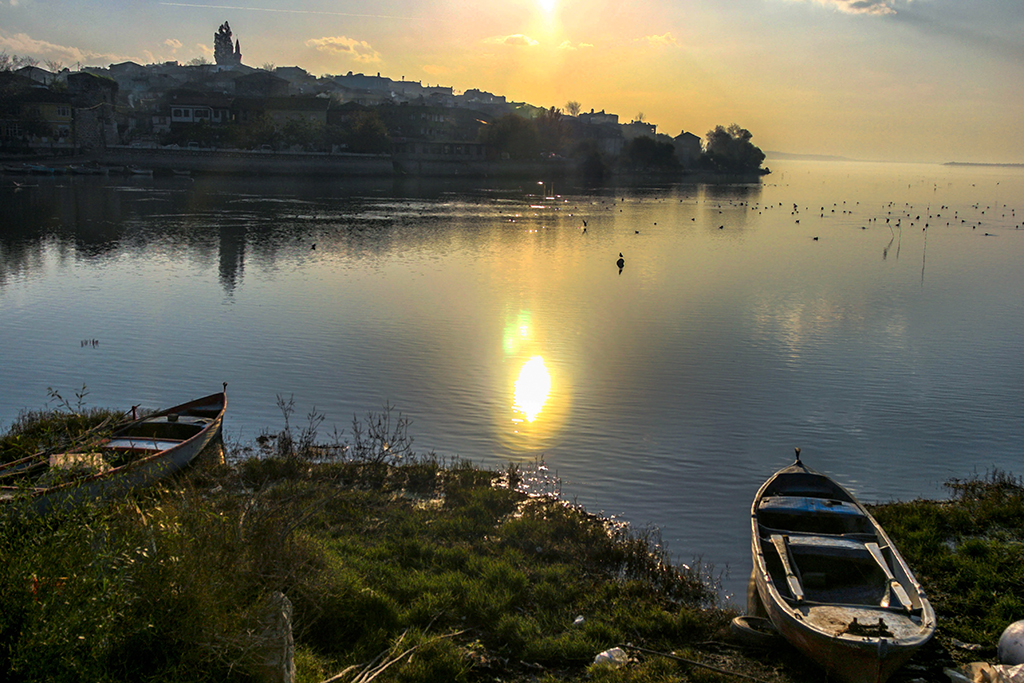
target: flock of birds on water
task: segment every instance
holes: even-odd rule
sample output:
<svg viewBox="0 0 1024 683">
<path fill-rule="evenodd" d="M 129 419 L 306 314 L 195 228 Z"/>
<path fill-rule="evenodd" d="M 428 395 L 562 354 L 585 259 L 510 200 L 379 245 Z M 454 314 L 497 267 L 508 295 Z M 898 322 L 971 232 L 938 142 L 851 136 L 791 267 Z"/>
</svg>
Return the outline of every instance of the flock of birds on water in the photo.
<svg viewBox="0 0 1024 683">
<path fill-rule="evenodd" d="M 1016 208 L 1000 203 L 984 205 L 979 201 L 969 206 L 976 214 L 970 217 L 944 203 L 933 209 L 930 203 L 922 210 L 908 201 L 900 205 L 896 202 L 888 202 L 882 206 L 883 214 L 870 217 L 860 224 L 860 230 L 867 230 L 872 225 L 885 225 L 894 238 L 897 230 L 902 231 L 905 220 L 909 228 L 920 226 L 924 232 L 934 225 L 954 226 L 959 225 L 975 230 L 989 223 L 1005 225 L 1007 217 L 1016 231 L 1024 227 L 1024 222 L 1017 223 Z M 802 207 L 794 202 L 790 211 L 796 225 L 801 223 L 800 216 L 817 213 L 819 220 L 836 214 L 852 216 L 860 206 L 860 201 L 848 206 L 844 201 L 833 203 L 831 207 L 820 205 L 816 210 L 809 206 Z M 765 204 L 732 200 L 725 202 L 719 202 L 714 205 L 720 215 L 726 209 L 744 208 L 762 215 L 766 211 L 789 208 L 784 202 Z M 534 204 L 529 207 L 535 210 L 550 209 L 560 211 L 562 206 Z M 623 253 L 619 252 L 616 264 L 621 274 L 625 264 Z M 624 203 L 628 200 L 623 199 L 595 201 L 593 204 Z M 582 224 L 579 228 L 582 234 L 587 234 L 588 224 L 587 219 L 579 218 Z M 514 223 L 525 216 L 521 212 L 508 217 L 508 222 Z M 662 203 L 669 200 L 663 198 L 646 200 L 651 203 Z M 986 231 L 982 234 L 987 237 L 995 237 L 996 233 Z M 810 239 L 816 242 L 820 240 L 820 235 L 811 235 Z M 544 197 L 549 201 L 563 199 L 559 197 Z M 719 224 L 717 230 L 725 230 L 726 224 Z M 637 198 L 636 203 L 643 203 L 645 198 Z M 605 211 L 611 211 L 613 206 L 605 206 Z M 634 229 L 634 234 L 640 234 L 640 229 Z M 691 217 L 690 222 L 696 222 L 696 217 Z M 883 256 L 888 252 L 888 245 L 883 252 Z M 577 205 L 573 210 L 580 210 Z"/>
</svg>

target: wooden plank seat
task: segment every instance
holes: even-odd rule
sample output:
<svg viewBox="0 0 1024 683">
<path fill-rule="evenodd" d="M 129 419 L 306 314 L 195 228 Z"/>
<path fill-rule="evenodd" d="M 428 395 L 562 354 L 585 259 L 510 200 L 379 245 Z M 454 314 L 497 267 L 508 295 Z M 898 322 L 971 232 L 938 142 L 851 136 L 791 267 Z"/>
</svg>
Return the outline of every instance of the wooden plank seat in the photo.
<svg viewBox="0 0 1024 683">
<path fill-rule="evenodd" d="M 163 451 L 182 443 L 185 439 L 168 439 L 162 438 L 158 439 L 146 437 L 118 437 L 110 440 L 105 446 L 108 449 L 122 451 Z"/>
</svg>

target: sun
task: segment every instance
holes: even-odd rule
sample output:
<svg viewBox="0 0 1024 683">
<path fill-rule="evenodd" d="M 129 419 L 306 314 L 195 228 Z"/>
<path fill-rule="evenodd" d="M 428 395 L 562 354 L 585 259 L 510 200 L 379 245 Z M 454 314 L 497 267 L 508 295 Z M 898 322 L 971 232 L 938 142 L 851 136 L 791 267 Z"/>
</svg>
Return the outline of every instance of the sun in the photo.
<svg viewBox="0 0 1024 683">
<path fill-rule="evenodd" d="M 554 10 L 556 5 L 557 0 L 537 0 L 538 5 L 543 12 L 547 14 L 551 14 Z"/>
</svg>

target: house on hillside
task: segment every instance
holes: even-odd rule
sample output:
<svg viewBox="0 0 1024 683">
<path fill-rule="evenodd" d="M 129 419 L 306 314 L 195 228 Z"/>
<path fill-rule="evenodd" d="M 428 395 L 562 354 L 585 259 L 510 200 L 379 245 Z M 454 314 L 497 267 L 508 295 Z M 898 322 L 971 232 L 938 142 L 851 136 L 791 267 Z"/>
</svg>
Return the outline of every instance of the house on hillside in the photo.
<svg viewBox="0 0 1024 683">
<path fill-rule="evenodd" d="M 354 90 L 363 90 L 386 93 L 390 93 L 393 89 L 393 81 L 389 78 L 381 77 L 379 72 L 374 76 L 368 76 L 361 73 L 355 74 L 350 71 L 345 76 L 334 76 L 333 80 L 343 87 Z"/>
<path fill-rule="evenodd" d="M 282 125 L 289 121 L 300 121 L 327 125 L 327 112 L 331 104 L 331 100 L 325 97 L 307 96 L 296 96 L 294 97 L 278 97 L 268 98 L 264 104 L 264 111 L 273 120 L 276 125 Z"/>
<path fill-rule="evenodd" d="M 231 121 L 232 98 L 218 93 L 208 93 L 184 90 L 170 93 L 161 113 L 168 117 L 169 125 L 205 123 L 211 125 L 224 125 Z"/>
<path fill-rule="evenodd" d="M 4 102 L 0 112 L 0 146 L 9 148 L 54 150 L 73 147 L 73 109 L 70 96 L 63 92 L 56 92 L 21 74 L 6 72 L 0 74 L 0 98 Z"/>
<path fill-rule="evenodd" d="M 235 98 L 232 107 L 232 116 L 234 121 L 243 125 L 254 123 L 263 117 L 268 116 L 278 128 L 291 120 L 327 125 L 327 113 L 332 103 L 328 97 L 306 96 L 301 97 L 239 98 Z"/>
<path fill-rule="evenodd" d="M 42 85 L 49 85 L 53 83 L 57 80 L 57 74 L 37 66 L 24 66 L 15 70 L 16 73 Z"/>
<path fill-rule="evenodd" d="M 259 70 L 251 73 L 235 77 L 235 94 L 240 97 L 256 98 L 281 97 L 287 96 L 289 91 L 289 81 L 267 71 Z"/>
<path fill-rule="evenodd" d="M 354 103 L 366 107 L 372 107 L 393 102 L 389 92 L 375 90 L 352 88 L 342 85 L 335 82 L 335 89 L 332 94 L 336 101 L 343 104 L 348 103 Z"/>
<path fill-rule="evenodd" d="M 312 75 L 300 67 L 294 66 L 292 67 L 278 67 L 274 69 L 273 75 L 283 79 L 288 83 L 287 92 L 283 94 L 294 95 L 312 95 L 318 92 L 317 78 Z"/>
<path fill-rule="evenodd" d="M 625 124 L 621 124 L 622 133 L 626 140 L 631 140 L 640 137 L 648 137 L 655 139 L 657 135 L 656 129 L 656 125 L 637 120 Z"/>
<path fill-rule="evenodd" d="M 99 149 L 119 142 L 118 117 L 115 107 L 120 91 L 119 85 L 113 78 L 85 71 L 80 71 L 67 75 L 67 92 L 74 108 L 74 142 L 81 150 Z M 122 115 L 121 120 L 127 130 L 127 123 Z"/>
<path fill-rule="evenodd" d="M 681 131 L 681 133 L 673 139 L 673 146 L 675 147 L 676 155 L 680 162 L 685 167 L 692 167 L 696 165 L 703 151 L 702 143 L 700 137 L 692 133 Z"/>
<path fill-rule="evenodd" d="M 467 109 L 405 103 L 380 107 L 378 110 L 392 138 L 399 141 L 464 142 L 475 142 L 479 136 L 479 129 L 489 121 L 489 117 L 482 113 Z"/>
<path fill-rule="evenodd" d="M 562 117 L 562 124 L 567 130 L 568 137 L 573 140 L 584 141 L 590 141 L 600 153 L 608 157 L 616 157 L 621 153 L 625 143 L 625 139 L 621 128 L 618 124 L 618 116 L 614 114 L 605 114 L 603 111 L 597 114 L 581 114 L 576 117 Z"/>
<path fill-rule="evenodd" d="M 581 123 L 592 125 L 603 125 L 607 124 L 618 125 L 618 115 L 614 114 L 608 114 L 603 110 L 597 113 L 592 109 L 590 113 L 581 113 L 576 117 Z"/>
</svg>

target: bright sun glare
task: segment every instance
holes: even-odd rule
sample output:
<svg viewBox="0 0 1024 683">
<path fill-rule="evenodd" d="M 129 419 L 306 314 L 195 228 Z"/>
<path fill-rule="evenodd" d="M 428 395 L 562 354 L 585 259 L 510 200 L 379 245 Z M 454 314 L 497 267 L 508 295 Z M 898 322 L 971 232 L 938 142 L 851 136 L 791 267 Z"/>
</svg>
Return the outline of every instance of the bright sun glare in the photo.
<svg viewBox="0 0 1024 683">
<path fill-rule="evenodd" d="M 546 13 L 550 14 L 555 8 L 556 0 L 537 0 L 540 8 Z"/>
<path fill-rule="evenodd" d="M 533 422 L 538 416 L 547 400 L 551 387 L 551 378 L 541 356 L 535 356 L 525 363 L 515 384 L 514 393 L 514 408 L 522 413 L 528 422 Z"/>
</svg>

